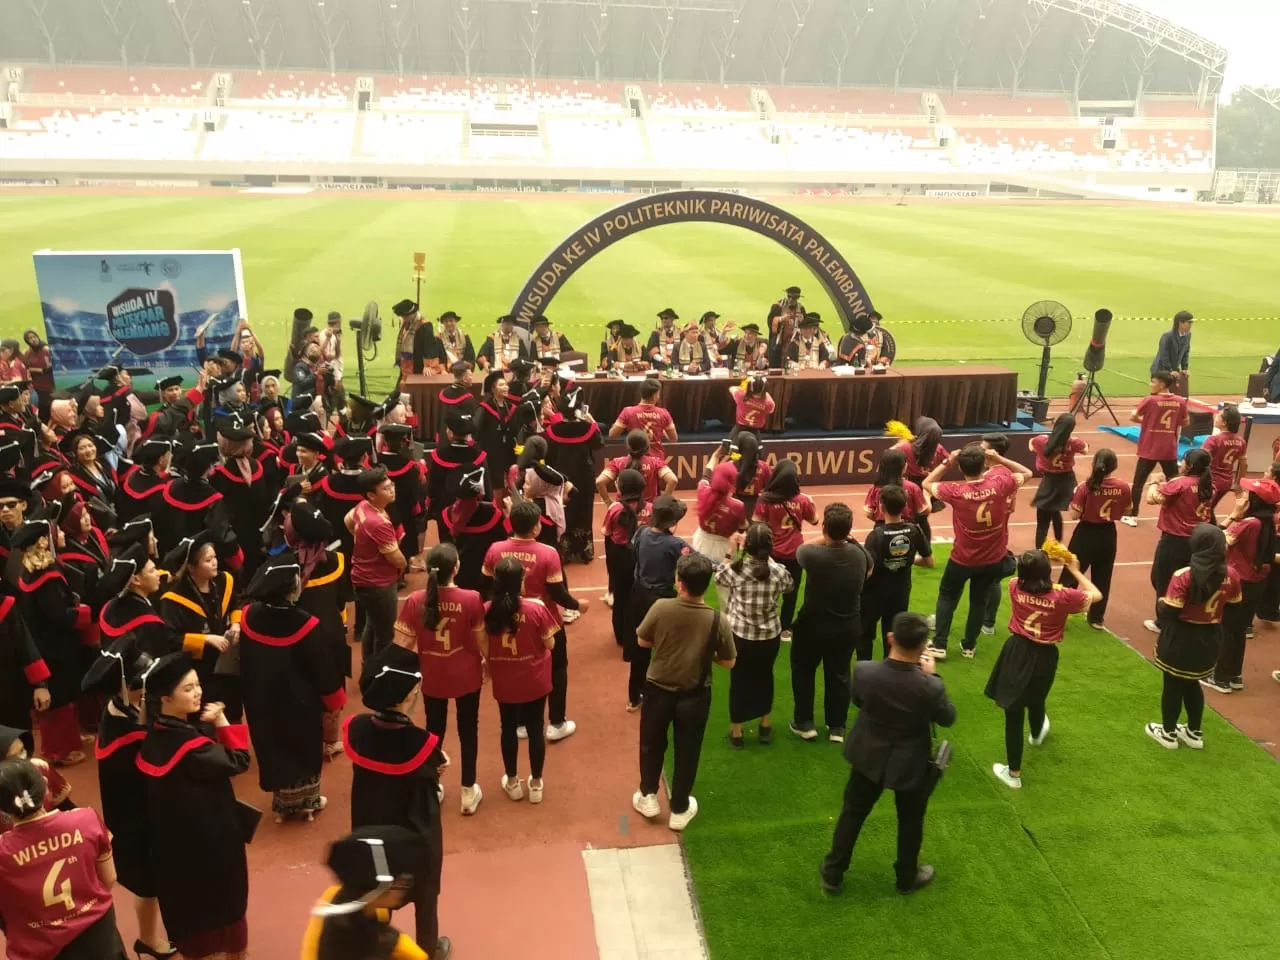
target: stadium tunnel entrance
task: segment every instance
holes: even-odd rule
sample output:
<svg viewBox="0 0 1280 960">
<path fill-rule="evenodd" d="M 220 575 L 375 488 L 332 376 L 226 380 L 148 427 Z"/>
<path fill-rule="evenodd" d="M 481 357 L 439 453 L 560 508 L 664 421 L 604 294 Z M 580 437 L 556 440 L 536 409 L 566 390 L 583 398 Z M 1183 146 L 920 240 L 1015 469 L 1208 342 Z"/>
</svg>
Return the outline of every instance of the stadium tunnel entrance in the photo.
<svg viewBox="0 0 1280 960">
<path fill-rule="evenodd" d="M 865 287 L 848 261 L 823 235 L 805 221 L 766 201 L 724 191 L 686 190 L 634 198 L 603 213 L 574 230 L 552 250 L 533 271 L 508 312 L 527 327 L 535 316 L 546 312 L 547 307 L 573 274 L 602 250 L 633 234 L 664 224 L 698 222 L 723 224 L 743 228 L 775 241 L 803 262 L 836 306 L 844 331 L 849 331 L 853 319 L 874 309 Z"/>
</svg>

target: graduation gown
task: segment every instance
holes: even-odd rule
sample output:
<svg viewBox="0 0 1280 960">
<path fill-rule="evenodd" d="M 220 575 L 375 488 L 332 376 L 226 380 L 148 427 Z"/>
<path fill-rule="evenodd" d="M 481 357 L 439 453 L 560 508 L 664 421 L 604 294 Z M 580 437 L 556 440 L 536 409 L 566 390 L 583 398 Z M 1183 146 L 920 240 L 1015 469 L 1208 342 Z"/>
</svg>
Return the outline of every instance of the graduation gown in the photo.
<svg viewBox="0 0 1280 960">
<path fill-rule="evenodd" d="M 17 598 L 12 595 L 0 597 L 0 724 L 29 732 L 34 690 L 38 687 L 47 686 L 51 674 L 21 614 L 17 609 Z M 32 735 L 28 732 L 22 737 L 29 754 L 34 752 Z"/>
<path fill-rule="evenodd" d="M 228 664 L 235 660 L 232 647 L 224 655 L 206 644 L 205 636 L 209 634 L 225 634 L 233 624 L 240 622 L 242 610 L 237 603 L 235 576 L 221 569 L 211 582 L 209 594 L 202 594 L 188 575 L 171 581 L 159 598 L 155 608 L 168 625 L 183 636 L 182 647 L 195 657 L 196 670 L 206 691 L 215 693 L 214 674 L 220 659 L 230 657 Z M 216 695 L 206 697 L 211 700 L 220 698 Z"/>
<path fill-rule="evenodd" d="M 148 468 L 135 466 L 124 473 L 120 481 L 115 502 L 118 522 L 121 526 L 138 516 L 145 513 L 154 516 L 160 511 L 163 500 L 163 490 L 170 478 L 166 475 L 158 475 Z"/>
<path fill-rule="evenodd" d="M 58 558 L 65 568 L 69 578 L 84 602 L 89 604 L 92 616 L 96 619 L 107 599 L 99 594 L 97 581 L 108 565 L 110 551 L 105 537 L 95 525 L 84 539 L 79 541 L 67 538 L 65 547 L 58 552 Z"/>
<path fill-rule="evenodd" d="M 401 552 L 407 559 L 418 554 L 419 535 L 425 530 L 426 522 L 424 509 L 425 495 L 425 464 L 403 452 L 385 453 L 379 454 L 379 463 L 387 469 L 388 476 L 393 480 L 396 492 L 396 499 L 390 506 L 390 518 L 401 532 L 400 545 Z"/>
<path fill-rule="evenodd" d="M 339 551 L 331 551 L 323 562 L 314 569 L 297 604 L 299 608 L 319 619 L 318 629 L 335 665 L 347 677 L 352 676 L 352 654 L 346 638 L 346 605 L 354 599 L 345 555 Z"/>
<path fill-rule="evenodd" d="M 220 929 L 237 923 L 246 916 L 248 883 L 245 849 L 231 778 L 247 771 L 250 761 L 248 728 L 240 724 L 219 727 L 162 716 L 156 718 L 141 746 L 135 763 L 146 779 L 149 859 L 165 928 L 171 940 L 179 941 L 199 933 Z"/>
<path fill-rule="evenodd" d="M 359 487 L 360 473 L 339 471 L 325 475 L 319 482 L 313 481 L 312 493 L 308 499 L 314 503 L 331 525 L 341 544 L 340 551 L 350 558 L 353 547 L 353 534 L 346 528 L 345 516 L 365 499 Z M 344 576 L 349 584 L 349 570 Z"/>
<path fill-rule="evenodd" d="M 474 512 L 463 523 L 453 516 L 453 509 L 445 514 L 444 522 L 454 541 L 459 557 L 459 563 L 454 579 L 455 586 L 478 591 L 482 588 L 485 579 L 481 573 L 484 557 L 491 545 L 507 538 L 503 512 L 489 500 L 477 502 Z"/>
<path fill-rule="evenodd" d="M 477 354 L 477 362 L 487 369 L 499 369 L 506 370 L 514 360 L 533 360 L 531 347 L 526 335 L 522 336 L 520 331 L 514 330 L 505 340 L 500 331 L 488 335 L 482 344 Z"/>
<path fill-rule="evenodd" d="M 268 791 L 283 790 L 319 776 L 323 761 L 323 713 L 341 709 L 346 703 L 344 678 L 328 647 L 318 618 L 294 605 L 277 605 L 256 602 L 245 607 L 241 623 L 241 678 L 246 716 L 258 765 L 260 788 Z"/>
<path fill-rule="evenodd" d="M 488 456 L 478 444 L 450 441 L 436 447 L 431 452 L 427 478 L 427 516 L 439 520 L 455 499 L 459 476 L 484 463 Z"/>
<path fill-rule="evenodd" d="M 441 444 L 445 442 L 445 419 L 450 412 L 457 412 L 474 415 L 478 402 L 477 398 L 470 387 L 453 382 L 445 386 L 438 394 L 440 405 L 438 422 L 435 426 L 435 444 Z"/>
<path fill-rule="evenodd" d="M 86 502 L 95 497 L 110 505 L 114 505 L 117 500 L 118 481 L 114 469 L 103 460 L 98 460 L 97 465 L 99 472 L 95 474 L 87 470 L 77 461 L 72 463 L 68 471 L 78 491 Z"/>
<path fill-rule="evenodd" d="M 278 487 L 270 487 L 264 481 L 264 469 L 258 461 L 249 458 L 250 478 L 248 482 L 235 464 L 219 464 L 214 467 L 209 482 L 213 489 L 222 494 L 230 522 L 230 528 L 234 532 L 243 557 L 243 566 L 240 573 L 245 584 L 262 562 L 263 554 L 261 529 L 271 509 Z"/>
<path fill-rule="evenodd" d="M 384 825 L 400 826 L 418 833 L 425 839 L 428 849 L 428 862 L 417 876 L 420 892 L 439 893 L 443 849 L 438 787 L 439 737 L 416 725 L 408 716 L 391 711 L 349 716 L 342 727 L 345 752 L 352 764 L 351 828 Z"/>
<path fill-rule="evenodd" d="M 32 632 L 41 658 L 51 674 L 46 683 L 51 699 L 50 709 L 73 703 L 81 697 L 81 679 L 84 673 L 84 652 L 81 638 L 97 632 L 90 630 L 92 622 L 88 605 L 76 603 L 69 583 L 61 565 L 55 562 L 50 568 L 33 572 L 23 570 L 17 582 L 18 592 L 17 604 L 23 620 L 36 628 Z"/>
<path fill-rule="evenodd" d="M 596 474 L 595 455 L 605 442 L 597 422 L 582 420 L 561 420 L 548 425 L 543 435 L 548 445 L 547 463 L 565 476 L 576 489 L 565 501 L 565 537 L 568 556 L 578 555 L 584 562 L 590 562 L 594 555 L 592 518 L 594 502 L 593 492 Z"/>
<path fill-rule="evenodd" d="M 486 454 L 486 472 L 491 488 L 496 494 L 505 484 L 507 472 L 515 461 L 514 446 L 514 421 L 517 405 L 508 402 L 501 408 L 489 400 L 481 400 L 478 404 L 474 419 L 474 436 L 477 444 Z"/>
<path fill-rule="evenodd" d="M 189 481 L 181 476 L 168 481 L 162 492 L 163 510 L 158 514 L 153 514 L 154 529 L 161 557 L 172 550 L 182 538 L 196 535 L 206 529 L 219 531 L 232 528 L 229 508 L 222 494 L 206 480 Z"/>
<path fill-rule="evenodd" d="M 98 619 L 102 642 L 108 644 L 122 636 L 132 632 L 140 650 L 155 658 L 177 652 L 185 647 L 193 649 L 198 645 L 202 647 L 204 642 L 203 634 L 187 638 L 163 619 L 149 600 L 128 590 L 119 597 L 113 598 L 103 606 Z"/>
<path fill-rule="evenodd" d="M 146 779 L 136 763 L 146 732 L 136 709 L 116 696 L 111 702 L 116 710 L 105 709 L 100 720 L 94 749 L 97 765 L 103 819 L 111 833 L 118 882 L 137 897 L 155 897 L 156 889 L 149 856 L 149 825 Z"/>
<path fill-rule="evenodd" d="M 435 337 L 433 359 L 446 373 L 456 361 L 466 361 L 474 368 L 477 360 L 476 353 L 469 335 L 459 330 L 454 337 L 450 338 L 446 330 Z"/>
</svg>

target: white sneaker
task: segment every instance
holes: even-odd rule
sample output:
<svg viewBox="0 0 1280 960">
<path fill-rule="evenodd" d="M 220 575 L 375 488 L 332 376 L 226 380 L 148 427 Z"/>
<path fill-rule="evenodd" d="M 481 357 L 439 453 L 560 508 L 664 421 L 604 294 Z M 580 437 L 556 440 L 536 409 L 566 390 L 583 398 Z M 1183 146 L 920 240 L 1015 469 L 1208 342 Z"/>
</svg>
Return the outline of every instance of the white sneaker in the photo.
<svg viewBox="0 0 1280 960">
<path fill-rule="evenodd" d="M 931 614 L 927 616 L 927 625 L 928 629 L 932 631 L 936 629 L 936 614 Z"/>
<path fill-rule="evenodd" d="M 632 801 L 633 809 L 642 816 L 648 819 L 656 818 L 660 813 L 660 806 L 656 794 L 645 795 L 638 790 L 633 794 Z"/>
<path fill-rule="evenodd" d="M 614 597 L 612 593 L 607 593 L 603 596 L 602 601 L 604 605 L 612 609 L 614 604 Z"/>
<path fill-rule="evenodd" d="M 1028 739 L 1029 744 L 1033 746 L 1039 746 L 1043 744 L 1050 730 L 1050 721 L 1047 713 L 1044 717 L 1044 721 L 1039 736 L 1029 734 Z"/>
<path fill-rule="evenodd" d="M 546 740 L 550 742 L 557 742 L 565 739 L 573 735 L 576 731 L 576 723 L 571 720 L 565 720 L 562 724 L 556 725 L 548 725 L 546 729 Z"/>
<path fill-rule="evenodd" d="M 946 648 L 935 647 L 931 644 L 927 644 L 925 650 L 926 655 L 930 656 L 934 661 L 946 661 L 948 654 Z"/>
<path fill-rule="evenodd" d="M 1276 670 L 1271 673 L 1271 678 L 1280 684 L 1280 670 Z"/>
<path fill-rule="evenodd" d="M 451 762 L 450 758 L 442 747 L 439 751 L 442 761 L 437 770 L 443 770 L 450 766 Z"/>
<path fill-rule="evenodd" d="M 780 637 L 781 642 L 788 643 L 792 641 L 793 637 L 793 633 L 791 629 L 786 629 L 781 632 Z"/>
<path fill-rule="evenodd" d="M 445 788 L 443 784 L 438 784 L 437 791 L 438 803 L 443 803 L 445 795 Z"/>
<path fill-rule="evenodd" d="M 966 648 L 962 646 L 961 651 L 962 657 L 966 659 L 974 659 L 976 655 L 976 648 Z"/>
<path fill-rule="evenodd" d="M 581 615 L 581 611 L 564 608 L 561 608 L 562 618 L 565 624 L 573 623 L 579 619 Z"/>
<path fill-rule="evenodd" d="M 536 787 L 533 777 L 528 780 L 528 797 L 530 804 L 539 804 L 543 801 L 544 782 L 540 779 L 536 781 Z"/>
<path fill-rule="evenodd" d="M 502 778 L 502 788 L 508 797 L 514 801 L 521 801 L 524 797 L 524 791 L 522 783 L 519 777 L 514 778 L 510 778 L 504 774 Z"/>
<path fill-rule="evenodd" d="M 1138 517 L 1126 515 L 1121 517 L 1121 522 L 1127 526 L 1132 527 L 1138 527 Z"/>
<path fill-rule="evenodd" d="M 671 830 L 677 832 L 683 831 L 698 813 L 698 805 L 696 799 L 690 795 L 688 809 L 683 814 L 671 813 L 669 817 L 668 825 Z"/>
<path fill-rule="evenodd" d="M 517 738 L 520 740 L 528 740 L 528 734 L 527 729 L 524 725 L 517 727 Z"/>
<path fill-rule="evenodd" d="M 980 633 L 984 636 L 995 636 L 995 627 L 989 627 L 984 625 L 980 629 Z"/>
<path fill-rule="evenodd" d="M 1150 632 L 1156 634 L 1160 633 L 1161 629 L 1155 621 L 1151 619 L 1145 619 L 1143 623 L 1144 628 Z"/>
<path fill-rule="evenodd" d="M 463 786 L 461 789 L 461 814 L 464 816 L 471 816 L 475 814 L 483 797 L 483 793 L 478 784 L 471 786 Z"/>
<path fill-rule="evenodd" d="M 1182 744 L 1192 749 L 1199 750 L 1204 749 L 1204 742 L 1202 734 L 1199 732 L 1190 731 L 1186 724 L 1179 723 L 1176 727 L 1175 735 Z"/>
<path fill-rule="evenodd" d="M 1009 767 L 1005 764 L 997 763 L 992 766 L 993 774 L 1003 783 L 1011 789 L 1021 789 L 1022 783 L 1020 776 L 1013 776 L 1010 772 Z"/>
<path fill-rule="evenodd" d="M 1146 734 L 1163 747 L 1170 750 L 1174 750 L 1178 748 L 1179 742 L 1178 737 L 1174 734 L 1167 733 L 1160 722 L 1152 722 L 1145 725 Z"/>
</svg>

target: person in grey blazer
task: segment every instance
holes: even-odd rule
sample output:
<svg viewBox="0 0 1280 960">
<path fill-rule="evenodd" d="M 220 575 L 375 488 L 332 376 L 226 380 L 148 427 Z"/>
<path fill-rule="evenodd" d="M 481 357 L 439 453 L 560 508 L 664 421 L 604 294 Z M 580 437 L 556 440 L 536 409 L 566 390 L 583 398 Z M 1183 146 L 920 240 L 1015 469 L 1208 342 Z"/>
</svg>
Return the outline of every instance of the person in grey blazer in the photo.
<svg viewBox="0 0 1280 960">
<path fill-rule="evenodd" d="M 1186 396 L 1186 376 L 1189 369 L 1191 330 L 1194 318 L 1190 311 L 1182 310 L 1175 315 L 1171 329 L 1163 333 L 1159 341 L 1157 352 L 1151 364 L 1150 373 L 1154 374 L 1161 370 L 1175 374 L 1178 378 L 1181 389 L 1176 391 L 1181 395 Z"/>
<path fill-rule="evenodd" d="M 896 890 L 907 895 L 933 881 L 934 867 L 917 863 L 930 788 L 931 724 L 949 728 L 956 720 L 956 711 L 930 658 L 922 656 L 928 636 L 927 619 L 921 614 L 906 612 L 896 615 L 889 636 L 890 652 L 886 660 L 858 662 L 850 684 L 852 701 L 860 710 L 843 753 L 852 767 L 830 849 L 820 866 L 822 888 L 832 894 L 840 889 L 862 826 L 885 788 L 894 791 L 898 819 L 896 875 Z"/>
</svg>

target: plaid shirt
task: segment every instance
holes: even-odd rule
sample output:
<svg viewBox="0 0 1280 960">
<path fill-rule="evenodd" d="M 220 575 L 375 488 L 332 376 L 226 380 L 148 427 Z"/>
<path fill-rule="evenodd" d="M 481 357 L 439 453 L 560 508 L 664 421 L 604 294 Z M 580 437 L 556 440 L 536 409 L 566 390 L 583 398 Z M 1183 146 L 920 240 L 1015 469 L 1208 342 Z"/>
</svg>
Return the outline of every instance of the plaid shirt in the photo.
<svg viewBox="0 0 1280 960">
<path fill-rule="evenodd" d="M 771 640 L 779 636 L 782 628 L 779 611 L 780 595 L 793 591 L 796 586 L 792 576 L 780 563 L 768 559 L 768 576 L 758 580 L 752 575 L 754 563 L 748 559 L 740 572 L 733 569 L 731 560 L 724 560 L 715 571 L 715 579 L 720 596 L 721 607 L 725 612 L 733 634 L 740 639 L 758 641 Z"/>
</svg>

